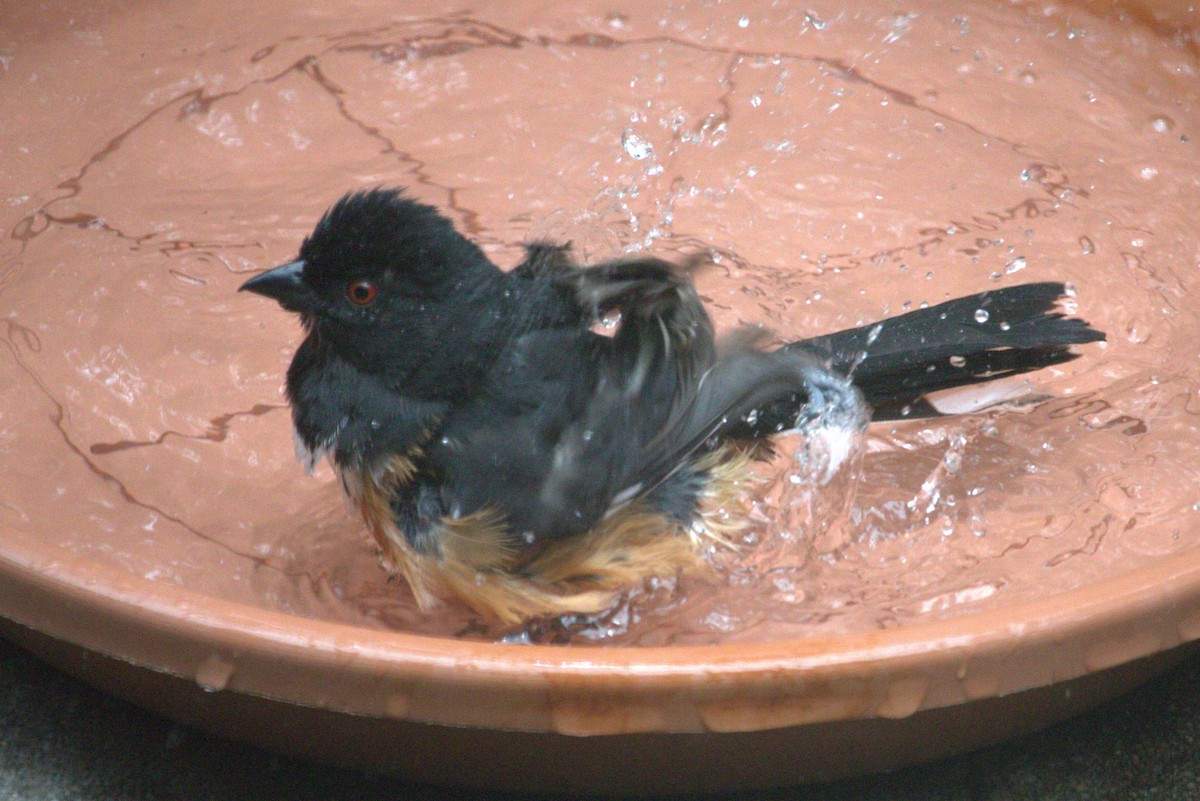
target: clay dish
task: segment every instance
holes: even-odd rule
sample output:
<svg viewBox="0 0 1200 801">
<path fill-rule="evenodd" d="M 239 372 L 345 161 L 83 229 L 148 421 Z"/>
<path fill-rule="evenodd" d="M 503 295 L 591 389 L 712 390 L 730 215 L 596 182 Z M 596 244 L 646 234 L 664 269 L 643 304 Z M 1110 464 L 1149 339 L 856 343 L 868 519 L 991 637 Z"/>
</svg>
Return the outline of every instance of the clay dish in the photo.
<svg viewBox="0 0 1200 801">
<path fill-rule="evenodd" d="M 92 683 L 164 714 L 273 749 L 450 784 L 551 791 L 688 792 L 793 784 L 891 768 L 981 746 L 1054 722 L 1123 691 L 1182 657 L 1200 637 L 1198 220 L 1200 216 L 1200 16 L 1186 4 L 916 4 L 901 16 L 891 6 L 774 8 L 512 3 L 461 13 L 274 1 L 240 7 L 204 2 L 20 5 L 0 43 L 7 107 L 0 140 L 7 197 L 0 210 L 0 610 L 3 634 Z M 455 608 L 421 614 L 401 584 L 389 582 L 325 467 L 310 477 L 294 462 L 281 376 L 300 337 L 296 322 L 266 301 L 235 292 L 247 277 L 290 258 L 322 209 L 346 189 L 396 183 L 443 210 L 503 266 L 532 238 L 572 239 L 584 259 L 643 249 L 673 257 L 708 248 L 716 264 L 698 282 L 720 328 L 758 321 L 791 338 L 863 323 L 923 303 L 1030 280 L 1070 281 L 1068 307 L 1110 334 L 1067 365 L 954 398 L 971 414 L 873 428 L 854 464 L 825 489 L 766 494 L 754 511 L 756 537 L 708 578 L 650 590 L 607 618 L 502 630 Z"/>
</svg>

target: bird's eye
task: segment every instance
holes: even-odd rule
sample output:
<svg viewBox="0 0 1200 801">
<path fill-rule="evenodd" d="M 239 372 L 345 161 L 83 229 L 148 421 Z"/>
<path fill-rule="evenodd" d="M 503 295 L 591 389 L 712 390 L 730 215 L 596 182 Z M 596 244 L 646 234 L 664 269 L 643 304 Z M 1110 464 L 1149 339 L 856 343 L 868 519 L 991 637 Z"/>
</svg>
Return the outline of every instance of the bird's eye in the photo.
<svg viewBox="0 0 1200 801">
<path fill-rule="evenodd" d="M 359 280 L 348 285 L 347 290 L 347 298 L 353 303 L 360 306 L 366 306 L 371 304 L 376 298 L 378 292 L 377 288 L 372 282 L 364 280 Z"/>
</svg>

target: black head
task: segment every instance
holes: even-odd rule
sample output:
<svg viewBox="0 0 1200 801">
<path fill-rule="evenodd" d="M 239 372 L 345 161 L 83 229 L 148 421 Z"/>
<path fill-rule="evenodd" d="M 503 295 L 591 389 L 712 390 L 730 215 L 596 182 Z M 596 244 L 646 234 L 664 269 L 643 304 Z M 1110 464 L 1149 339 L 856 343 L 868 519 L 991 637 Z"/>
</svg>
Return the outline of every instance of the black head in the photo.
<svg viewBox="0 0 1200 801">
<path fill-rule="evenodd" d="M 496 269 L 473 243 L 460 235 L 451 223 L 434 208 L 405 197 L 401 190 L 381 188 L 347 194 L 326 211 L 300 249 L 298 259 L 250 279 L 240 288 L 277 300 L 285 309 L 302 314 L 307 324 L 322 320 L 338 327 L 359 327 L 364 324 L 387 325 L 424 308 L 425 302 L 446 297 Z"/>
</svg>

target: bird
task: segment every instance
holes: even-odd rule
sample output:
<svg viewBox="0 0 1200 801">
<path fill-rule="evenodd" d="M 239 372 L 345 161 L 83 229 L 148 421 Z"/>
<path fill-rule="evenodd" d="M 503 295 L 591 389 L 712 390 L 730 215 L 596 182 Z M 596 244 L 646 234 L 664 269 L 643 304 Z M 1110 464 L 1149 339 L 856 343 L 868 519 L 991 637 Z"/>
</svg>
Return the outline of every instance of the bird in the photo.
<svg viewBox="0 0 1200 801">
<path fill-rule="evenodd" d="M 864 427 L 867 422 L 937 415 L 929 393 L 1063 364 L 1081 355 L 1073 346 L 1105 340 L 1104 333 L 1059 309 L 1067 285 L 1048 281 L 1000 288 L 914 310 L 871 324 L 771 347 L 762 327 L 746 326 L 718 336 L 693 281 L 703 256 L 675 262 L 640 253 L 587 265 L 576 262 L 569 243 L 527 243 L 522 263 L 505 272 L 441 212 L 392 186 L 346 193 L 323 213 L 295 259 L 253 277 L 240 286 L 298 315 L 304 334 L 285 375 L 297 455 L 309 473 L 326 458 L 375 542 L 387 573 L 404 580 L 421 610 L 452 602 L 509 625 L 567 614 L 599 614 L 639 584 L 703 569 L 705 548 L 734 547 L 727 508 L 746 487 L 751 466 L 778 432 Z"/>
</svg>

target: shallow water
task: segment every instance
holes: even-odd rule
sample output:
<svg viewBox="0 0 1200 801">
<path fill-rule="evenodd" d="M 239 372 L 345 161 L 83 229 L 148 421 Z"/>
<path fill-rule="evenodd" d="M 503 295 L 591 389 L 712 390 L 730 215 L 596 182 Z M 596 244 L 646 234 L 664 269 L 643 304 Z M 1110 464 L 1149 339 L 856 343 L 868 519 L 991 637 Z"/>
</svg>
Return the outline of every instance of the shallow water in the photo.
<svg viewBox="0 0 1200 801">
<path fill-rule="evenodd" d="M 248 275 L 291 258 L 322 209 L 346 189 L 396 183 L 441 208 L 506 267 L 530 238 L 570 239 L 588 260 L 642 249 L 670 257 L 710 248 L 717 265 L 698 280 L 719 327 L 765 322 L 787 340 L 846 327 L 966 293 L 1035 280 L 1067 280 L 1077 288 L 1070 303 L 1110 337 L 1071 364 L 968 393 L 967 404 L 1017 400 L 970 416 L 871 428 L 856 462 L 820 491 L 786 482 L 793 442 L 784 442 L 739 554 L 719 556 L 714 578 L 648 589 L 603 621 L 555 621 L 516 638 L 647 644 L 718 642 L 857 632 L 971 613 L 1070 589 L 1198 547 L 1200 534 L 1197 270 L 1200 265 L 1200 60 L 1195 39 L 1062 5 L 910 2 L 773 8 L 768 4 L 506 4 L 432 17 L 415 4 L 200 4 L 20 5 L 0 32 L 0 83 L 7 107 L 0 129 L 0 231 L 0 526 L 146 578 L 261 607 L 358 624 L 485 638 L 501 636 L 456 609 L 421 616 L 400 584 L 387 583 L 358 519 L 346 511 L 327 468 L 308 478 L 294 461 L 281 377 L 300 335 L 295 321 L 267 302 L 234 293 Z"/>
</svg>

